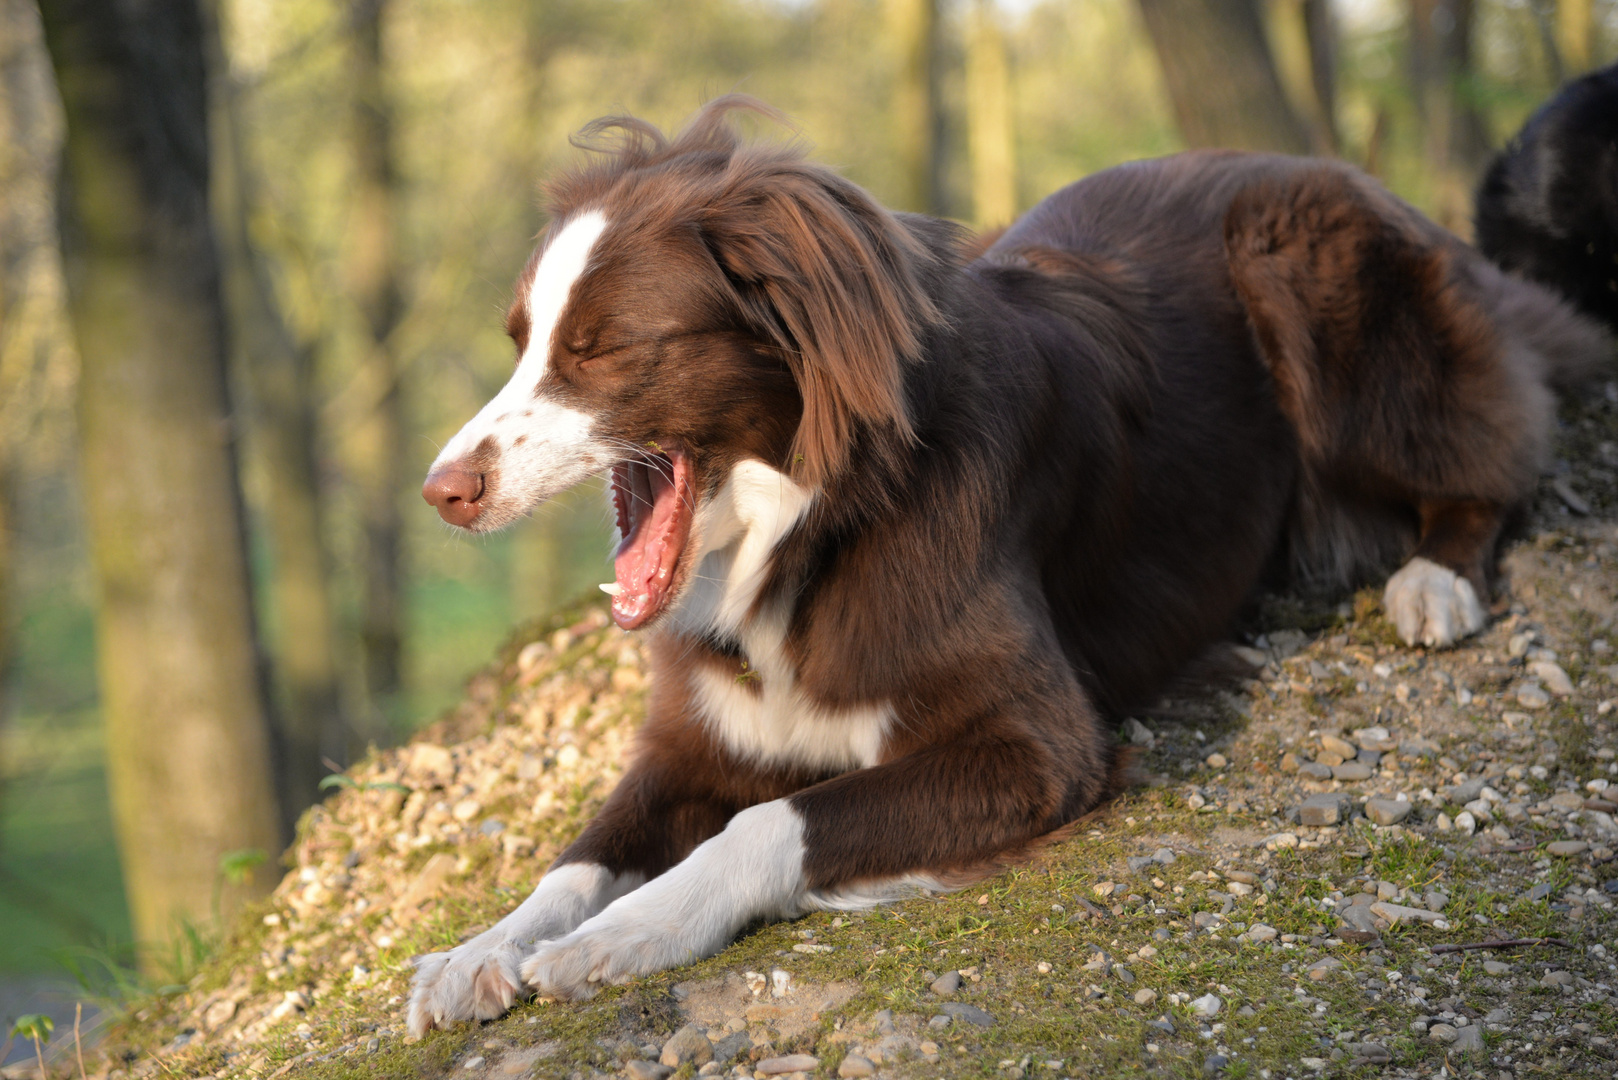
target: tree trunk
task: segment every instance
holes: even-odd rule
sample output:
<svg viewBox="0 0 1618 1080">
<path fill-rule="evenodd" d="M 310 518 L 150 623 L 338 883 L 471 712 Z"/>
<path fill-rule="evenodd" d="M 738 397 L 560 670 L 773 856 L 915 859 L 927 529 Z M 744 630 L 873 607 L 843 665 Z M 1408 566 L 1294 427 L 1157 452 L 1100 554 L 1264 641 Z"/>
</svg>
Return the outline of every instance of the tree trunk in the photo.
<svg viewBox="0 0 1618 1080">
<path fill-rule="evenodd" d="M 1165 82 L 1182 136 L 1190 146 L 1307 153 L 1311 146 L 1306 127 L 1288 105 L 1254 0 L 1138 0 L 1142 16 L 1161 63 Z"/>
<path fill-rule="evenodd" d="M 189 4 L 139 5 L 122 0 L 42 0 L 41 11 L 67 123 L 62 165 L 61 232 L 71 317 L 80 352 L 79 425 L 84 492 L 96 589 L 98 665 L 112 803 L 136 934 L 149 943 L 170 937 L 178 920 L 205 923 L 217 902 L 225 913 L 273 884 L 271 872 L 246 885 L 224 885 L 219 870 L 222 855 L 244 849 L 278 852 L 281 840 L 254 633 L 227 387 L 218 269 L 210 223 L 206 88 L 201 13 Z"/>
<path fill-rule="evenodd" d="M 894 92 L 894 117 L 901 172 L 901 188 L 896 199 L 901 209 L 938 214 L 945 212 L 942 203 L 943 156 L 941 92 L 940 85 L 938 0 L 889 0 L 892 40 L 897 50 L 898 69 Z"/>
<path fill-rule="evenodd" d="M 994 0 L 975 0 L 967 52 L 967 83 L 969 138 L 972 169 L 974 220 L 981 229 L 1009 224 L 1017 214 L 1015 151 L 1011 83 L 1004 36 Z"/>
<path fill-rule="evenodd" d="M 1433 215 L 1442 224 L 1459 232 L 1470 228 L 1471 196 L 1477 176 L 1488 157 L 1488 141 L 1482 118 L 1469 100 L 1473 77 L 1471 40 L 1473 0 L 1411 0 L 1409 29 L 1411 84 L 1423 137 L 1423 154 L 1435 187 Z"/>
<path fill-rule="evenodd" d="M 1556 0 L 1557 43 L 1562 67 L 1567 76 L 1576 76 L 1589 71 L 1593 62 L 1593 41 L 1595 30 L 1595 15 L 1592 0 Z"/>
<path fill-rule="evenodd" d="M 274 668 L 279 698 L 273 724 L 280 800 L 289 828 L 303 809 L 320 799 L 319 782 L 327 770 L 322 759 L 347 764 L 348 736 L 340 709 L 339 680 L 316 453 L 317 425 L 313 348 L 295 341 L 280 309 L 267 260 L 251 238 L 249 228 L 256 186 L 241 134 L 239 92 L 223 47 L 219 0 L 209 0 L 215 217 L 220 238 L 238 372 L 248 397 L 246 444 L 263 495 L 259 515 L 269 532 L 273 561 L 268 592 L 275 613 Z"/>
<path fill-rule="evenodd" d="M 355 179 L 349 231 L 349 284 L 367 331 L 367 353 L 363 361 L 364 384 L 369 390 L 369 408 L 355 423 L 349 454 L 361 521 L 362 622 L 361 633 L 366 684 L 374 708 L 391 715 L 402 680 L 401 663 L 403 609 L 401 594 L 402 541 L 401 498 L 405 481 L 400 368 L 392 335 L 401 314 L 395 254 L 396 181 L 392 148 L 391 113 L 384 75 L 383 34 L 386 0 L 352 0 L 349 14 L 353 95 L 352 131 Z"/>
</svg>

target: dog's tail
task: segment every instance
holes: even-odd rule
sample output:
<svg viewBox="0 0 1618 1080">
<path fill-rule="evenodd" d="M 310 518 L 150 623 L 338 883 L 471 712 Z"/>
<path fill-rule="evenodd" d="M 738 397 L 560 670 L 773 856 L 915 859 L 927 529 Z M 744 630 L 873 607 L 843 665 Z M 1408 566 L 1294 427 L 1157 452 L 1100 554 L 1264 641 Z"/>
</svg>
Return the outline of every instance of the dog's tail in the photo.
<svg viewBox="0 0 1618 1080">
<path fill-rule="evenodd" d="M 1618 68 L 1618 64 L 1574 80 L 1537 111 L 1488 168 L 1476 197 L 1475 232 L 1479 249 L 1501 268 L 1548 287 L 1585 315 L 1605 325 L 1610 334 L 1618 334 Z M 1557 382 L 1573 381 L 1592 372 L 1553 372 Z"/>
</svg>

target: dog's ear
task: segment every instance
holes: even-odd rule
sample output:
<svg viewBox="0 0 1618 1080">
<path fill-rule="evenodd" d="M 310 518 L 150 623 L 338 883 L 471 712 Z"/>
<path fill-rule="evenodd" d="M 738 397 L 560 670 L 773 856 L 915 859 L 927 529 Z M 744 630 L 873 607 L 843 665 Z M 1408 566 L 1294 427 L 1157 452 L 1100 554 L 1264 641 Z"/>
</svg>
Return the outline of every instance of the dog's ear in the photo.
<svg viewBox="0 0 1618 1080">
<path fill-rule="evenodd" d="M 905 441 L 915 438 L 904 395 L 904 368 L 920 358 L 927 329 L 943 320 L 923 281 L 927 265 L 938 257 L 895 217 L 853 184 L 824 169 L 794 158 L 740 154 L 730 160 L 719 195 L 704 205 L 699 226 L 706 244 L 727 278 L 737 304 L 754 331 L 779 349 L 795 376 L 804 408 L 792 450 L 791 474 L 811 488 L 820 487 L 846 464 L 852 442 L 862 426 L 889 430 Z"/>
</svg>

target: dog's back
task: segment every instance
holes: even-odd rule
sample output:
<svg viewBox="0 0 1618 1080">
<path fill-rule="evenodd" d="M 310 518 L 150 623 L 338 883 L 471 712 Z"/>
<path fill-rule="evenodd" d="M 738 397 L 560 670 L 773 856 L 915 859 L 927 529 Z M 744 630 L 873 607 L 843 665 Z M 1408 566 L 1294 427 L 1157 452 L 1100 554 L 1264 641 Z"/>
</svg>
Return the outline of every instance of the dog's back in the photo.
<svg viewBox="0 0 1618 1080">
<path fill-rule="evenodd" d="M 1476 237 L 1482 251 L 1506 269 L 1551 287 L 1618 332 L 1618 64 L 1572 82 L 1535 114 L 1490 167 L 1477 193 Z"/>
</svg>

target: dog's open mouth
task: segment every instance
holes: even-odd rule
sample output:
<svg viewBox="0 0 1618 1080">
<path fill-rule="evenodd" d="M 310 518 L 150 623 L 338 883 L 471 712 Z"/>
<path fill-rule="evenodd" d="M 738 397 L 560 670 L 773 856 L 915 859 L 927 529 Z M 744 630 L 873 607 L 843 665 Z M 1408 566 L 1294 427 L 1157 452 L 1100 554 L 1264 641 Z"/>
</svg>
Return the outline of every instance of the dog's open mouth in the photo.
<svg viewBox="0 0 1618 1080">
<path fill-rule="evenodd" d="M 627 630 L 641 626 L 657 614 L 668 600 L 679 559 L 689 539 L 693 503 L 688 459 L 681 451 L 669 449 L 615 466 L 612 471 L 613 496 L 621 539 L 614 556 L 615 582 L 601 587 L 612 596 L 612 614 L 619 626 Z"/>
</svg>

